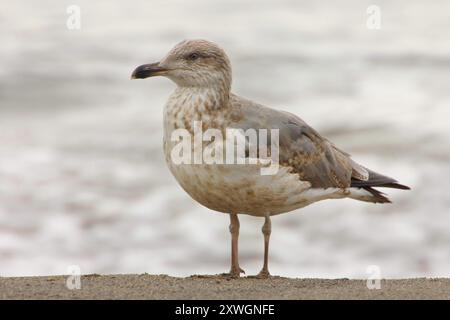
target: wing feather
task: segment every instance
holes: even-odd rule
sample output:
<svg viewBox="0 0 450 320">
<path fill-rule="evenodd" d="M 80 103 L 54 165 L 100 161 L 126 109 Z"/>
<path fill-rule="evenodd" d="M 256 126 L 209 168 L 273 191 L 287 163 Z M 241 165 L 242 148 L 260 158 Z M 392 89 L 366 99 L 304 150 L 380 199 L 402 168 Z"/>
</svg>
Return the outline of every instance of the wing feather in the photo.
<svg viewBox="0 0 450 320">
<path fill-rule="evenodd" d="M 310 182 L 313 188 L 345 188 L 350 187 L 353 172 L 359 173 L 359 176 L 364 176 L 365 172 L 352 161 L 348 155 L 338 149 L 331 143 L 301 119 L 295 115 L 287 112 L 271 109 L 236 96 L 234 96 L 234 101 L 232 101 L 242 114 L 238 117 L 239 121 L 234 124 L 235 126 L 246 130 L 250 128 L 259 129 L 279 129 L 279 146 L 280 164 L 284 166 L 288 166 L 292 168 L 292 172 L 298 174 L 301 180 Z"/>
</svg>

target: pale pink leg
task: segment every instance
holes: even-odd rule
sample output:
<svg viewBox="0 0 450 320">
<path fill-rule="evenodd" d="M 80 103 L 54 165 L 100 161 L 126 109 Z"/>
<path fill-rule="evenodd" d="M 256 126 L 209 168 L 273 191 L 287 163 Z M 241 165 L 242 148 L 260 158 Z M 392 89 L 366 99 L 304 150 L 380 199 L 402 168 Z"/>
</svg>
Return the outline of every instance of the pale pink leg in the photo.
<svg viewBox="0 0 450 320">
<path fill-rule="evenodd" d="M 262 270 L 261 270 L 257 276 L 259 278 L 266 278 L 270 277 L 270 274 L 268 268 L 268 261 L 269 243 L 271 231 L 271 225 L 270 214 L 265 215 L 265 222 L 262 228 L 262 232 L 264 236 L 264 262 Z"/>
<path fill-rule="evenodd" d="M 239 220 L 237 214 L 230 213 L 230 224 L 229 229 L 232 237 L 231 242 L 231 263 L 230 276 L 238 278 L 239 276 L 240 278 L 240 273 L 246 273 L 241 269 L 239 265 L 238 258 L 238 245 L 239 231 L 240 225 Z"/>
</svg>

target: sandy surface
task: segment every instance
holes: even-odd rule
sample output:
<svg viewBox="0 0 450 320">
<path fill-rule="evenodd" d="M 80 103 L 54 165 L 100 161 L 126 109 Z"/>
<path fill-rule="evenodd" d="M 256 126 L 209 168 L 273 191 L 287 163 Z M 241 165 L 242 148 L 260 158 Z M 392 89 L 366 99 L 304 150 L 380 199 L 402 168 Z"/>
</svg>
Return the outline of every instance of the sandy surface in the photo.
<svg viewBox="0 0 450 320">
<path fill-rule="evenodd" d="M 450 279 L 424 279 L 381 280 L 381 289 L 368 290 L 365 280 L 333 279 L 296 279 L 277 277 L 265 280 L 251 278 L 229 279 L 219 276 L 194 276 L 186 278 L 177 278 L 164 275 L 144 275 L 86 275 L 81 278 L 81 289 L 69 290 L 66 286 L 67 276 L 33 277 L 0 278 L 0 298 L 5 299 L 450 299 Z"/>
</svg>

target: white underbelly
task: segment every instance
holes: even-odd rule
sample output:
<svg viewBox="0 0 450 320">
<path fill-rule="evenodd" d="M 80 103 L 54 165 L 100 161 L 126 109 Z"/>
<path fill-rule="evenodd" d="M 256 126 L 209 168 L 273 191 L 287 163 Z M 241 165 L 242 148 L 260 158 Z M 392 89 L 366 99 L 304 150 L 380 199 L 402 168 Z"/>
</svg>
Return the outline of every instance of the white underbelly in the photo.
<svg viewBox="0 0 450 320">
<path fill-rule="evenodd" d="M 176 165 L 168 161 L 169 169 L 183 188 L 190 196 L 203 205 L 213 210 L 228 213 L 235 213 L 262 216 L 268 213 L 273 215 L 297 209 L 326 198 L 338 198 L 343 197 L 342 190 L 338 189 L 311 189 L 309 182 L 300 181 L 298 175 L 289 172 L 289 168 L 281 167 L 275 175 L 260 175 L 260 165 L 239 165 L 235 164 L 229 165 L 199 165 L 187 164 Z"/>
</svg>

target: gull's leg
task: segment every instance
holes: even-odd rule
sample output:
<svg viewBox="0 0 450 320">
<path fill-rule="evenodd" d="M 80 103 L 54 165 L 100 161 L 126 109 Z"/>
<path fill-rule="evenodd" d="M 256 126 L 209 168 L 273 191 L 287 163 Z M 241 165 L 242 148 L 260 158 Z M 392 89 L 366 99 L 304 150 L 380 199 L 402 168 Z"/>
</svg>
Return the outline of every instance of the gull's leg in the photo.
<svg viewBox="0 0 450 320">
<path fill-rule="evenodd" d="M 265 218 L 265 222 L 262 228 L 262 232 L 264 236 L 264 262 L 262 270 L 261 270 L 257 276 L 259 278 L 266 278 L 270 277 L 270 274 L 268 268 L 268 260 L 269 242 L 271 231 L 271 225 L 270 214 L 266 214 Z"/>
<path fill-rule="evenodd" d="M 239 221 L 237 214 L 231 213 L 230 216 L 230 223 L 229 228 L 231 235 L 231 263 L 230 276 L 238 278 L 239 276 L 240 278 L 240 273 L 245 273 L 245 271 L 240 268 L 238 260 L 238 241 L 240 224 Z"/>
</svg>

